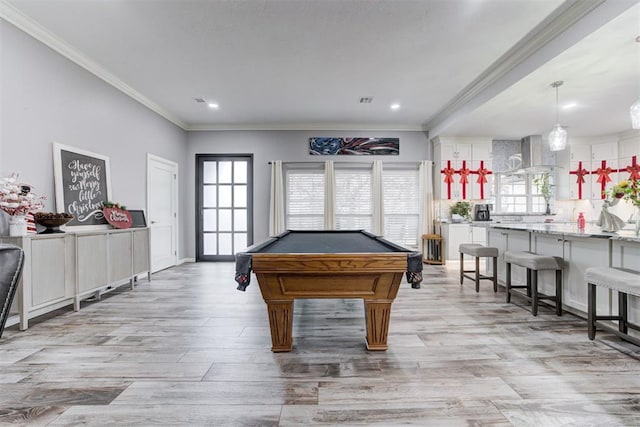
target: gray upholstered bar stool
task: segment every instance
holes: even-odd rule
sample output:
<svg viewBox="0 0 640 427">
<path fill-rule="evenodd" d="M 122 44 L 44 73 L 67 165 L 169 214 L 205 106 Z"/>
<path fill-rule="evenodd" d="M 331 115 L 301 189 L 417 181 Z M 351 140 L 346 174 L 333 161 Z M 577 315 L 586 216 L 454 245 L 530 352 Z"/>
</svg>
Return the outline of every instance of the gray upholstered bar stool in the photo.
<svg viewBox="0 0 640 427">
<path fill-rule="evenodd" d="M 462 286 L 464 277 L 475 281 L 475 288 L 476 292 L 479 292 L 479 284 L 480 280 L 492 280 L 494 292 L 497 292 L 497 265 L 498 249 L 494 247 L 488 247 L 478 244 L 459 244 L 460 262 L 460 283 Z M 493 258 L 493 276 L 480 275 L 480 258 L 486 258 L 488 257 Z M 464 270 L 464 254 L 476 257 L 475 258 L 475 270 Z M 464 273 L 474 273 L 473 277 Z"/>
<path fill-rule="evenodd" d="M 617 335 L 628 341 L 640 346 L 640 339 L 628 334 L 628 329 L 640 330 L 640 325 L 630 323 L 627 316 L 628 306 L 628 295 L 640 297 L 640 272 L 626 269 L 621 269 L 605 267 L 591 267 L 586 270 L 585 275 L 585 279 L 588 285 L 588 336 L 590 340 L 594 340 L 596 333 L 596 328 L 604 329 Z M 618 315 L 608 315 L 598 316 L 596 313 L 596 286 L 601 286 L 618 292 Z M 612 326 L 598 321 L 602 320 L 613 320 L 618 321 L 618 328 L 616 329 Z"/>
<path fill-rule="evenodd" d="M 562 316 L 562 279 L 563 259 L 559 257 L 542 255 L 529 252 L 513 251 L 507 251 L 504 255 L 506 266 L 506 288 L 507 294 L 506 301 L 510 302 L 513 289 L 522 288 L 526 288 L 527 292 L 526 295 L 521 295 L 532 302 L 532 314 L 537 317 L 539 300 L 544 299 L 555 301 L 556 315 Z M 556 274 L 556 296 L 551 296 L 538 293 L 538 270 L 555 270 Z M 526 285 L 520 286 L 513 286 L 511 282 L 511 264 L 526 268 Z"/>
</svg>

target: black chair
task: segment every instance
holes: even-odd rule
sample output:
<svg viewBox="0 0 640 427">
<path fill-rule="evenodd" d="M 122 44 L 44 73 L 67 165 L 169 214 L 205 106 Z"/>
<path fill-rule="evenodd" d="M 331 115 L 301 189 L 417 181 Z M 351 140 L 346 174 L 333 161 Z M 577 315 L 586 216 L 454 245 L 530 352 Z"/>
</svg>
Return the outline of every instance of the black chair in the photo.
<svg viewBox="0 0 640 427">
<path fill-rule="evenodd" d="M 13 245 L 5 244 L 0 244 L 0 302 L 1 306 L 0 317 L 0 339 L 1 337 L 7 320 L 9 316 L 12 303 L 18 286 L 24 263 L 24 254 L 21 248 Z"/>
</svg>

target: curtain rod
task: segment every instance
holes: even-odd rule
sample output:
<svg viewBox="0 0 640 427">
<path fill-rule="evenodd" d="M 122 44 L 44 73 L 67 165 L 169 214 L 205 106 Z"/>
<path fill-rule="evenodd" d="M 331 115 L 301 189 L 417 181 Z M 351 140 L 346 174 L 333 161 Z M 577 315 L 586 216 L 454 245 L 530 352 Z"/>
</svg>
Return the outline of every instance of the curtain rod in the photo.
<svg viewBox="0 0 640 427">
<path fill-rule="evenodd" d="M 315 164 L 322 163 L 325 161 L 283 161 L 283 163 L 287 163 L 308 164 Z M 405 161 L 389 162 L 387 163 L 402 164 L 402 163 L 409 164 L 418 163 L 422 161 L 427 161 L 432 163 L 432 164 L 436 163 L 432 160 L 424 159 L 425 160 L 415 161 Z M 366 161 L 359 162 L 349 161 L 345 161 L 340 163 L 352 163 L 356 164 L 361 163 L 366 163 Z M 268 161 L 268 164 L 270 165 L 274 162 L 272 161 Z"/>
</svg>

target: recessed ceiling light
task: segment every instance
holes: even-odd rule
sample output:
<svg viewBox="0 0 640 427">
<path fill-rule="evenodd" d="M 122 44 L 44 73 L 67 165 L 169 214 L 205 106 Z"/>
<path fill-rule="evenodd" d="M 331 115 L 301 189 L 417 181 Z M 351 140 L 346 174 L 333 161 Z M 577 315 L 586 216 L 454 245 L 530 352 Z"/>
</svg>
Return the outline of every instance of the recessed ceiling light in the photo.
<svg viewBox="0 0 640 427">
<path fill-rule="evenodd" d="M 571 102 L 563 105 L 562 107 L 564 110 L 568 110 L 576 107 L 577 105 L 577 103 L 575 102 Z"/>
<path fill-rule="evenodd" d="M 400 109 L 400 104 L 396 103 L 392 104 L 391 104 L 390 108 L 393 110 L 397 110 Z"/>
<path fill-rule="evenodd" d="M 208 102 L 208 107 L 214 109 L 218 109 L 219 107 L 220 106 L 216 103 L 210 102 L 209 104 Z"/>
</svg>

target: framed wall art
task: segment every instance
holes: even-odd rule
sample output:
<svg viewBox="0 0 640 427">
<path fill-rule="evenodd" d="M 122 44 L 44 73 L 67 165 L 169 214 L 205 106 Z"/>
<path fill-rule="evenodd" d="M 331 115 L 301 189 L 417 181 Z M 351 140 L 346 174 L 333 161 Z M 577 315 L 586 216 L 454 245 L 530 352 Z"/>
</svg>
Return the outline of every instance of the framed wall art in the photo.
<svg viewBox="0 0 640 427">
<path fill-rule="evenodd" d="M 56 211 L 69 213 L 74 215 L 74 219 L 66 225 L 70 228 L 77 227 L 90 228 L 109 228 L 102 210 L 104 202 L 110 201 L 111 195 L 111 187 L 109 158 L 103 155 L 53 142 L 53 147 L 56 206 Z"/>
</svg>

